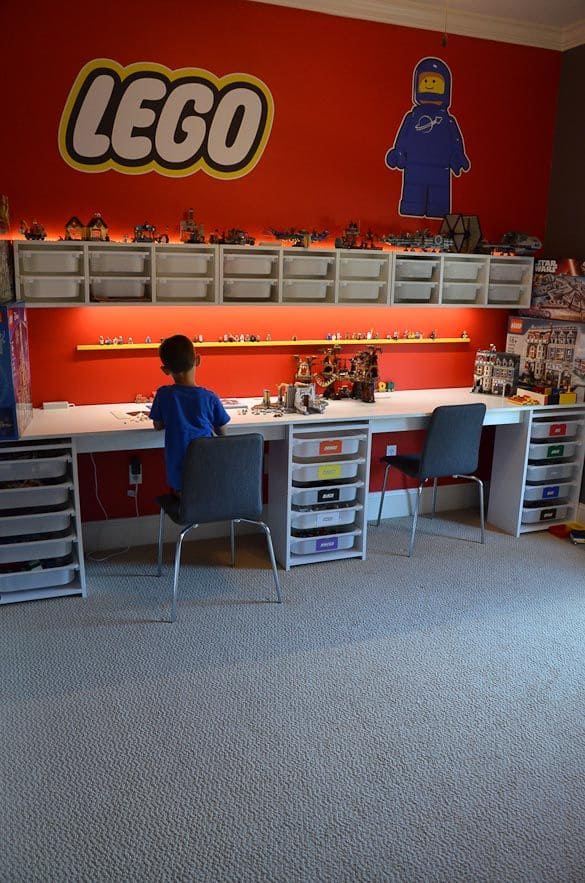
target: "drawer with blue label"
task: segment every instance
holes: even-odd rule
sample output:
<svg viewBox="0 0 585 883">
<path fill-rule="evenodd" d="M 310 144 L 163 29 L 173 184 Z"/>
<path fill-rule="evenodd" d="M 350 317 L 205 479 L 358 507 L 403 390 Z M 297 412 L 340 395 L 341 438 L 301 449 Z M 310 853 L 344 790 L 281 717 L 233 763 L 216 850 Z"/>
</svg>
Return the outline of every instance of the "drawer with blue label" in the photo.
<svg viewBox="0 0 585 883">
<path fill-rule="evenodd" d="M 524 492 L 524 500 L 529 502 L 540 501 L 558 501 L 566 498 L 570 496 L 575 486 L 569 482 L 556 482 L 558 483 L 526 484 Z"/>
<path fill-rule="evenodd" d="M 355 545 L 356 537 L 362 532 L 359 530 L 349 532 L 333 534 L 329 534 L 303 538 L 290 537 L 290 550 L 293 555 L 320 554 L 334 553 L 340 551 L 352 549 Z"/>
</svg>

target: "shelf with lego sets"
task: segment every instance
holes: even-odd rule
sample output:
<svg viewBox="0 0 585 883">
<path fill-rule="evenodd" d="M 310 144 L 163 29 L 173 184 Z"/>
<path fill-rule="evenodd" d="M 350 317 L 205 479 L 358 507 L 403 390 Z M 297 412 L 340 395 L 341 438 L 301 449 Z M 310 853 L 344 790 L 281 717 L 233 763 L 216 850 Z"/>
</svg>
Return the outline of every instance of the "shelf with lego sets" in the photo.
<svg viewBox="0 0 585 883">
<path fill-rule="evenodd" d="M 193 342 L 197 349 L 238 348 L 262 348 L 275 347 L 324 346 L 338 345 L 346 347 L 361 347 L 391 345 L 468 344 L 472 341 L 469 337 L 450 337 L 448 338 L 406 338 L 394 339 L 382 338 L 360 339 L 325 339 L 254 341 L 216 341 Z M 98 351 L 110 354 L 119 351 L 158 350 L 160 343 L 151 343 L 115 344 L 77 344 L 76 351 Z"/>
</svg>

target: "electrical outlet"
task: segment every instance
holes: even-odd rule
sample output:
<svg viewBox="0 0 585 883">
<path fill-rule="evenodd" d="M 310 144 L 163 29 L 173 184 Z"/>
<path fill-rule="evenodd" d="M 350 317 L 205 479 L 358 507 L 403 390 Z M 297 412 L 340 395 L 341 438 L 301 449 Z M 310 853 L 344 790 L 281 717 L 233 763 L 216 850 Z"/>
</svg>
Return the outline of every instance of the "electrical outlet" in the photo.
<svg viewBox="0 0 585 883">
<path fill-rule="evenodd" d="M 131 460 L 129 467 L 129 483 L 132 485 L 136 485 L 141 484 L 143 479 L 142 472 L 142 465 L 140 460 L 136 457 Z"/>
<path fill-rule="evenodd" d="M 386 450 L 386 456 L 395 456 L 397 453 L 397 445 L 387 445 Z"/>
<path fill-rule="evenodd" d="M 136 490 L 134 489 L 128 489 L 127 494 L 127 496 L 131 498 L 135 498 L 136 496 Z"/>
</svg>

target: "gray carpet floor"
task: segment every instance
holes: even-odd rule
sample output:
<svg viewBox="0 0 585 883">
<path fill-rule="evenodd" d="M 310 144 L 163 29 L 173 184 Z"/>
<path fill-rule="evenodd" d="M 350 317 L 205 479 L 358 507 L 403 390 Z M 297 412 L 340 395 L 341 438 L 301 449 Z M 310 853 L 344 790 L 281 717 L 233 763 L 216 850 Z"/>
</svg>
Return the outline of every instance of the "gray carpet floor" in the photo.
<svg viewBox="0 0 585 883">
<path fill-rule="evenodd" d="M 5 881 L 340 881 L 494 881 L 585 881 L 585 549 L 542 532 L 515 539 L 490 530 L 484 548 L 475 542 L 477 529 L 450 514 L 421 524 L 414 558 L 406 559 L 409 520 L 395 519 L 370 530 L 368 559 L 304 566 L 281 575 L 284 604 L 273 605 L 271 575 L 261 540 L 243 537 L 237 570 L 230 569 L 225 542 L 187 543 L 177 623 L 160 622 L 168 613 L 171 567 L 159 581 L 154 576 L 154 548 L 138 549 L 110 561 L 88 563 L 89 599 L 65 598 L 0 608 L 2 716 L 0 746 L 0 880 Z"/>
</svg>

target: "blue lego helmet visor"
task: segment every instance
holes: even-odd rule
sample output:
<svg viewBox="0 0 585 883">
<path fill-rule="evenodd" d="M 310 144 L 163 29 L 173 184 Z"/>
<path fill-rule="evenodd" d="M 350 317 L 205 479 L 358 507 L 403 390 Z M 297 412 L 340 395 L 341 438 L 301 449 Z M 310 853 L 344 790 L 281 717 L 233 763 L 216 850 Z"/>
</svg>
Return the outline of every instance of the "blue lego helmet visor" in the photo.
<svg viewBox="0 0 585 883">
<path fill-rule="evenodd" d="M 451 100 L 451 73 L 447 65 L 438 58 L 424 58 L 417 65 L 413 74 L 413 102 L 417 104 L 433 102 L 444 108 L 448 108 Z"/>
</svg>

